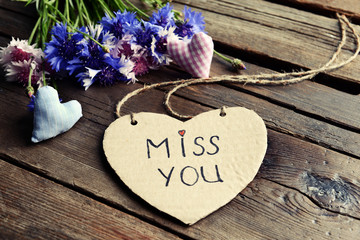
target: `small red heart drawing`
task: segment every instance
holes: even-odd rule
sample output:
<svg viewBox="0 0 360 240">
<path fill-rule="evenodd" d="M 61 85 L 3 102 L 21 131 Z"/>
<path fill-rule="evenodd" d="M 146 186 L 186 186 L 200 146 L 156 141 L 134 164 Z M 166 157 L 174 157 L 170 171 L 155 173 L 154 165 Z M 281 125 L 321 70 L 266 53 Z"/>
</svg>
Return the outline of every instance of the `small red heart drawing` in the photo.
<svg viewBox="0 0 360 240">
<path fill-rule="evenodd" d="M 180 130 L 178 131 L 179 135 L 183 137 L 186 131 L 184 130 Z"/>
</svg>

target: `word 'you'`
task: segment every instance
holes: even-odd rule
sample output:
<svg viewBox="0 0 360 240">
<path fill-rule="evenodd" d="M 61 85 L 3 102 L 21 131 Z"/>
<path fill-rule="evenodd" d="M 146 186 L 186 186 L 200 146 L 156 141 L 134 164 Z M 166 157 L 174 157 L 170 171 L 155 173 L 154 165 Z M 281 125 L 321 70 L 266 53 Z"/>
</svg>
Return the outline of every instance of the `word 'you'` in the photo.
<svg viewBox="0 0 360 240">
<path fill-rule="evenodd" d="M 178 133 L 180 136 L 180 140 L 181 156 L 185 158 L 189 156 L 193 156 L 197 157 L 205 155 L 212 156 L 218 154 L 220 150 L 218 142 L 220 141 L 220 136 L 214 135 L 207 139 L 201 136 L 198 136 L 193 139 L 193 143 L 196 149 L 188 153 L 185 147 L 185 137 L 186 130 L 179 130 Z M 221 178 L 219 170 L 219 166 L 215 164 L 214 169 L 215 173 L 212 177 L 212 181 L 205 173 L 204 166 L 202 166 L 198 169 L 192 166 L 188 165 L 179 170 L 177 169 L 180 179 L 183 184 L 187 186 L 193 186 L 201 180 L 206 183 L 222 183 L 223 181 Z M 154 143 L 155 142 L 148 138 L 146 140 L 147 158 L 152 160 L 152 153 L 157 150 L 161 148 L 165 148 L 166 157 L 170 159 L 172 155 L 169 142 L 169 138 L 164 138 L 162 141 Z M 168 187 L 169 185 L 175 170 L 175 165 L 170 170 L 164 171 L 160 168 L 157 169 L 159 173 L 165 180 L 165 187 Z M 211 147 L 211 149 L 206 149 L 206 145 L 207 141 Z"/>
</svg>

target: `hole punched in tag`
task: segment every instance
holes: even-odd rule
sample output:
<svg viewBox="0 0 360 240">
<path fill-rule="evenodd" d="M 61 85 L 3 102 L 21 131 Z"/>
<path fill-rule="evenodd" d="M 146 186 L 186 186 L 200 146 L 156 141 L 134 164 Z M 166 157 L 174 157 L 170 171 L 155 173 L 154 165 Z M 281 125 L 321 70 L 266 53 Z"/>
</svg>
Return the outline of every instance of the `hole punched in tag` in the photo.
<svg viewBox="0 0 360 240">
<path fill-rule="evenodd" d="M 336 50 L 328 61 L 319 68 L 305 71 L 263 74 L 245 75 L 223 75 L 207 78 L 198 78 L 182 79 L 174 81 L 159 82 L 144 86 L 129 93 L 119 101 L 116 107 L 116 116 L 120 118 L 121 114 L 121 108 L 126 101 L 135 96 L 148 90 L 168 86 L 174 86 L 165 96 L 164 105 L 169 114 L 174 117 L 185 120 L 191 119 L 194 116 L 184 115 L 180 114 L 172 109 L 170 102 L 170 99 L 173 94 L 180 89 L 188 87 L 192 85 L 200 84 L 221 83 L 225 82 L 232 83 L 239 83 L 246 84 L 276 86 L 293 84 L 314 78 L 317 74 L 339 69 L 356 59 L 360 52 L 360 36 L 354 26 L 353 26 L 345 15 L 336 14 L 337 17 L 340 24 L 341 38 Z M 356 47 L 353 51 L 353 54 L 349 56 L 340 62 L 336 62 L 336 60 L 342 52 L 347 40 L 347 30 L 350 30 L 356 43 Z M 227 115 L 225 114 L 220 115 L 223 116 Z"/>
<path fill-rule="evenodd" d="M 222 106 L 220 110 L 222 110 L 220 112 L 220 116 L 223 117 L 227 116 L 226 115 L 225 107 L 226 108 L 225 106 Z"/>
<path fill-rule="evenodd" d="M 134 114 L 134 113 L 130 113 L 131 123 L 131 125 L 137 125 L 138 123 L 136 119 L 135 121 Z"/>
</svg>

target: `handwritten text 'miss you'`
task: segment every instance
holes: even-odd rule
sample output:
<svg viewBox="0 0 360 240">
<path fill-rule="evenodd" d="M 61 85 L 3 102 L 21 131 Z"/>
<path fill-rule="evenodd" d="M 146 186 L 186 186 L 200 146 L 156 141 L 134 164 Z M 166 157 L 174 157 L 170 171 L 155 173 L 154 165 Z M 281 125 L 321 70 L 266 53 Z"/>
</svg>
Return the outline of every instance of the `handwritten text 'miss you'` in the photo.
<svg viewBox="0 0 360 240">
<path fill-rule="evenodd" d="M 221 178 L 218 165 L 215 164 L 214 168 L 214 173 L 208 176 L 204 173 L 209 173 L 209 169 L 205 172 L 204 168 L 209 168 L 208 166 L 202 166 L 198 169 L 192 166 L 188 165 L 179 169 L 175 169 L 175 165 L 169 170 L 165 171 L 164 169 L 158 168 L 158 171 L 164 178 L 165 187 L 167 187 L 171 184 L 171 180 L 174 179 L 174 174 L 179 174 L 180 180 L 184 185 L 189 186 L 193 186 L 200 181 L 207 183 L 222 183 L 223 181 Z M 220 137 L 216 135 L 209 137 L 211 138 L 206 139 L 203 137 L 199 136 L 192 139 L 193 143 L 196 148 L 197 149 L 189 153 L 186 152 L 184 140 L 185 130 L 180 130 L 179 133 L 181 137 L 179 145 L 180 145 L 182 157 L 186 158 L 187 157 L 213 156 L 219 153 L 220 149 L 218 143 L 220 141 Z M 166 138 L 160 142 L 155 142 L 150 139 L 146 139 L 147 154 L 147 158 L 150 159 L 152 158 L 152 154 L 156 151 L 162 150 L 163 153 L 165 149 L 166 157 L 170 159 L 171 155 L 170 147 L 168 138 Z M 210 147 L 207 150 L 205 146 Z M 190 140 L 186 139 L 188 141 Z"/>
</svg>

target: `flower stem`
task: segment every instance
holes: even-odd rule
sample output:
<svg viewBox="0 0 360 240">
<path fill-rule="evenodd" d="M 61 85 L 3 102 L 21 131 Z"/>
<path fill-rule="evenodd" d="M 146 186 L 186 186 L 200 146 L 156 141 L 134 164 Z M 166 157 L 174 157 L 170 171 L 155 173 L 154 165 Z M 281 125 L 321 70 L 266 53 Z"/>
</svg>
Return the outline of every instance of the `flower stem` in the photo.
<svg viewBox="0 0 360 240">
<path fill-rule="evenodd" d="M 77 32 L 78 32 L 84 36 L 88 37 L 89 39 L 93 41 L 98 45 L 101 47 L 104 52 L 109 53 L 110 51 L 107 47 L 103 45 L 98 41 L 90 35 L 75 28 L 72 29 L 75 30 Z"/>
<path fill-rule="evenodd" d="M 65 2 L 65 12 L 64 10 L 67 22 L 70 22 L 70 18 L 69 5 L 69 1 L 67 0 Z"/>
<path fill-rule="evenodd" d="M 232 64 L 232 66 L 236 69 L 243 70 L 247 69 L 246 68 L 242 61 L 241 60 L 236 58 L 237 59 L 231 59 L 223 55 L 215 50 L 213 50 L 215 55 L 219 56 L 219 57 L 228 62 Z"/>
<path fill-rule="evenodd" d="M 104 52 L 108 53 L 109 51 L 109 49 L 105 46 L 103 45 L 95 39 L 90 35 L 86 33 L 81 31 L 73 26 L 72 24 L 68 22 L 69 27 L 74 31 L 81 33 L 82 35 L 87 37 L 91 40 L 95 42 L 97 44 L 102 48 Z M 59 14 L 60 18 L 64 21 L 66 20 L 65 16 L 57 9 L 53 9 Z M 49 15 L 53 20 L 59 23 L 61 22 L 54 17 L 55 16 Z M 52 6 L 49 7 L 53 8 Z"/>
<path fill-rule="evenodd" d="M 34 92 L 34 87 L 33 89 L 31 80 L 33 72 L 33 69 L 30 65 L 30 68 L 28 80 L 28 86 L 26 87 L 27 95 L 31 98 L 33 96 Z"/>
<path fill-rule="evenodd" d="M 125 1 L 129 6 L 130 4 L 130 7 L 134 9 L 139 15 L 146 18 L 150 18 L 150 16 L 138 8 L 128 0 L 125 0 Z"/>
<path fill-rule="evenodd" d="M 33 38 L 40 23 L 41 19 L 42 18 L 38 18 L 38 19 L 34 27 L 28 40 L 29 44 L 31 44 L 33 40 Z"/>
<path fill-rule="evenodd" d="M 43 59 L 42 68 L 42 72 L 43 82 L 43 86 L 47 86 L 46 77 L 45 76 L 44 65 L 45 59 Z"/>
<path fill-rule="evenodd" d="M 32 86 L 31 80 L 33 72 L 33 68 L 31 66 L 30 68 L 28 82 L 28 88 Z"/>
<path fill-rule="evenodd" d="M 100 4 L 105 14 L 106 12 L 109 16 L 114 17 L 115 17 L 114 13 L 110 10 L 108 5 L 102 0 L 100 0 L 96 1 Z"/>
</svg>

